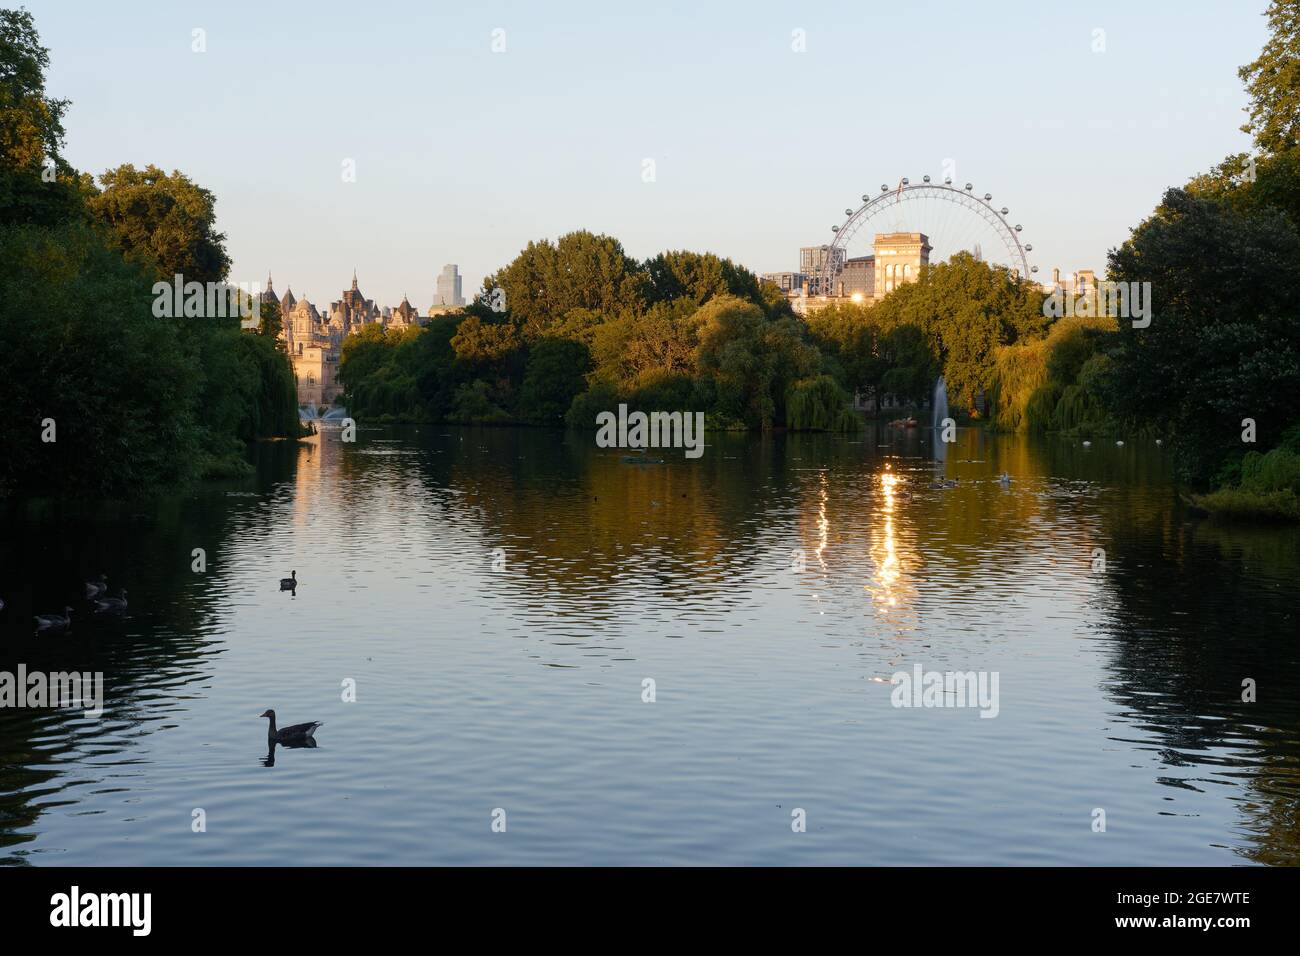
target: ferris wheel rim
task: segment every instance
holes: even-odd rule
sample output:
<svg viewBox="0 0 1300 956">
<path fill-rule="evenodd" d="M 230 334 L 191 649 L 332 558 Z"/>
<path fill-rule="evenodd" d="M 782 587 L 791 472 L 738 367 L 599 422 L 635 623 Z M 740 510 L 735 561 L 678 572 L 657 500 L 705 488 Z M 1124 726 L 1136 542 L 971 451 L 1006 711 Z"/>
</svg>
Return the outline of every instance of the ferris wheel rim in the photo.
<svg viewBox="0 0 1300 956">
<path fill-rule="evenodd" d="M 953 202 L 975 213 L 991 225 L 1004 244 L 1013 269 L 1018 262 L 1020 278 L 1029 280 L 1031 273 L 1025 246 L 1019 239 L 1020 226 L 1011 226 L 1003 211 L 992 205 L 992 194 L 979 195 L 973 192 L 973 183 L 960 189 L 948 182 L 932 183 L 927 176 L 925 182 L 911 183 L 905 178 L 895 187 L 882 186 L 881 192 L 869 197 L 864 194 L 862 204 L 855 209 L 849 207 L 845 212 L 852 212 L 843 223 L 831 227 L 835 237 L 828 246 L 829 254 L 824 257 L 822 268 L 818 274 L 819 290 L 829 290 L 837 273 L 835 250 L 842 250 L 846 261 L 848 243 L 865 224 L 878 213 L 899 205 L 911 198 L 931 197 Z"/>
</svg>

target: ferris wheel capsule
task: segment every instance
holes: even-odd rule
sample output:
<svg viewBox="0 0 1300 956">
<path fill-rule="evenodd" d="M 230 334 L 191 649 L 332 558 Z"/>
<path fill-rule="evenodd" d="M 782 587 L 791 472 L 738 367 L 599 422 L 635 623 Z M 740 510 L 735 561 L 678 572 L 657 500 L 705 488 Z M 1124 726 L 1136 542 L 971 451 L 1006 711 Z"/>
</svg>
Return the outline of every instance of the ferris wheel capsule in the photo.
<svg viewBox="0 0 1300 956">
<path fill-rule="evenodd" d="M 1034 249 L 1033 248 L 1032 244 L 1026 244 L 1024 248 L 1026 252 L 1030 252 Z"/>
<path fill-rule="evenodd" d="M 841 228 L 837 225 L 833 225 L 831 228 L 833 233 L 838 233 L 839 229 Z"/>
<path fill-rule="evenodd" d="M 971 183 L 967 183 L 965 186 L 965 190 L 969 192 L 973 189 L 973 185 Z"/>
<path fill-rule="evenodd" d="M 923 182 L 927 184 L 931 182 L 931 179 L 929 175 L 924 175 L 923 178 Z"/>
<path fill-rule="evenodd" d="M 861 198 L 864 203 L 866 203 L 870 201 L 870 196 L 867 194 L 863 194 Z"/>
<path fill-rule="evenodd" d="M 1020 224 L 1016 224 L 1014 228 L 1016 232 L 1018 232 L 1022 231 L 1022 227 Z"/>
<path fill-rule="evenodd" d="M 1009 212 L 1008 208 L 1004 206 L 1000 210 L 1001 215 L 1006 216 Z"/>
<path fill-rule="evenodd" d="M 947 185 L 951 185 L 952 183 L 952 178 L 950 177 L 945 177 L 944 184 Z"/>
<path fill-rule="evenodd" d="M 1038 272 L 1038 268 L 1035 264 L 1035 266 L 1031 266 L 1031 273 L 1036 273 Z"/>
<path fill-rule="evenodd" d="M 903 186 L 909 185 L 909 180 L 907 177 L 903 177 L 901 181 Z"/>
<path fill-rule="evenodd" d="M 881 192 L 887 192 L 889 188 L 887 184 L 882 184 L 881 187 Z"/>
<path fill-rule="evenodd" d="M 851 208 L 846 207 L 845 211 L 845 215 L 850 217 L 853 213 L 853 209 Z"/>
<path fill-rule="evenodd" d="M 987 193 L 985 194 L 984 195 L 984 199 L 987 203 L 987 201 L 991 201 L 991 194 Z"/>
</svg>

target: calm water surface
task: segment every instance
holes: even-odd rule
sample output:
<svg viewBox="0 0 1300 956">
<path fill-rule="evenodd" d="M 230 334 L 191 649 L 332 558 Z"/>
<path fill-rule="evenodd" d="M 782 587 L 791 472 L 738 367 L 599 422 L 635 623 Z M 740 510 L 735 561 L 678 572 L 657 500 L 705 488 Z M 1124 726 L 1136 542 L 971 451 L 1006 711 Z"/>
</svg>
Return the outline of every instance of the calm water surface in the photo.
<svg viewBox="0 0 1300 956">
<path fill-rule="evenodd" d="M 258 449 L 258 479 L 142 506 L 10 505 L 0 527 L 0 670 L 103 670 L 108 704 L 100 721 L 69 711 L 0 710 L 0 862 L 11 864 L 513 864 L 1300 864 L 1300 531 L 1225 528 L 1184 515 L 1170 489 L 1164 453 L 1154 446 L 1101 447 L 964 432 L 942 462 L 932 460 L 929 431 L 870 430 L 864 436 L 713 436 L 703 459 L 634 466 L 580 433 L 433 427 L 361 429 L 356 444 L 340 444 L 337 433 Z M 1000 712 L 891 707 L 890 675 L 918 664 L 927 670 L 997 672 Z M 265 708 L 289 722 L 324 720 L 317 749 L 278 750 L 266 766 Z M 119 622 L 93 619 L 81 583 L 100 571 L 129 592 L 130 614 Z M 74 605 L 71 635 L 34 638 L 30 615 Z M 277 580 L 296 568 L 301 587 L 280 594 Z M 792 809 L 807 811 L 807 833 L 791 832 Z M 1257 703 L 1241 702 L 1244 678 L 1258 682 Z M 193 548 L 206 549 L 207 572 L 191 571 Z M 505 809 L 507 832 L 491 832 L 493 809 Z M 191 832 L 194 808 L 206 811 L 207 832 Z M 960 480 L 953 489 L 930 488 L 936 473 Z M 1092 832 L 1093 809 L 1105 809 L 1106 833 Z M 654 680 L 656 701 L 642 702 L 644 680 Z"/>
</svg>

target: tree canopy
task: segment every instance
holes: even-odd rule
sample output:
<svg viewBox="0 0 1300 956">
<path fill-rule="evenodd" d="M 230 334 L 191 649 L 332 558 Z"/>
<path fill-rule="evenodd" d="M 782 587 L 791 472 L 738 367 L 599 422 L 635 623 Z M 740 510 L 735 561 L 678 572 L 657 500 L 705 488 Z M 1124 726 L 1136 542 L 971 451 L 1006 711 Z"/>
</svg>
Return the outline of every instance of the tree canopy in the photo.
<svg viewBox="0 0 1300 956">
<path fill-rule="evenodd" d="M 103 189 L 89 199 L 88 206 L 95 219 L 104 226 L 110 243 L 126 257 L 150 263 L 158 279 L 169 280 L 176 274 L 184 275 L 185 281 L 215 282 L 224 281 L 231 263 L 224 247 L 225 235 L 216 231 L 215 198 L 210 191 L 199 186 L 179 171 L 168 174 L 152 164 L 141 171 L 129 163 L 101 174 L 98 178 Z"/>
<path fill-rule="evenodd" d="M 1259 148 L 1266 152 L 1275 153 L 1293 149 L 1300 145 L 1300 0 L 1271 0 L 1265 15 L 1269 22 L 1270 36 L 1259 56 L 1252 62 L 1240 68 L 1239 74 L 1250 97 L 1249 120 L 1241 130 L 1252 133 Z"/>
</svg>

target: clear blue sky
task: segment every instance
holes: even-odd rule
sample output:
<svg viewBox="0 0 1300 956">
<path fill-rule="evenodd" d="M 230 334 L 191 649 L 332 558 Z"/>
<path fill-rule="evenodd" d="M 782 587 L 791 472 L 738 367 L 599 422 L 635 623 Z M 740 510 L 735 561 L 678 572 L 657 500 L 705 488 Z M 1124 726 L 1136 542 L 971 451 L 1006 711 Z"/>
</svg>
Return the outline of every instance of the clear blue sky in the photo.
<svg viewBox="0 0 1300 956">
<path fill-rule="evenodd" d="M 901 176 L 941 175 L 944 158 L 955 158 L 957 175 L 1011 207 L 1043 277 L 1054 267 L 1105 269 L 1105 255 L 1157 202 L 1162 190 L 1249 146 L 1236 67 L 1253 59 L 1265 40 L 1264 0 L 1131 0 L 873 3 L 869 2 L 458 2 L 76 2 L 28 2 L 51 58 L 50 93 L 71 99 L 66 154 L 73 166 L 96 173 L 125 161 L 180 169 L 215 192 L 236 281 L 262 281 L 269 267 L 281 294 L 287 284 L 321 305 L 338 296 L 357 268 L 363 293 L 392 305 L 405 293 L 423 310 L 444 262 L 460 263 L 467 294 L 531 240 L 581 228 L 611 233 L 638 259 L 670 247 L 714 251 L 758 271 L 794 269 L 799 245 L 825 242 L 851 200 Z M 206 29 L 207 53 L 190 52 L 195 27 Z M 356 183 L 341 182 L 343 159 L 356 160 Z M 794 29 L 806 30 L 806 53 L 791 51 Z M 506 52 L 492 53 L 492 30 L 505 30 Z M 656 160 L 656 182 L 641 181 L 645 157 Z M 1094 28 L 1105 29 L 1106 52 L 1092 52 Z"/>
</svg>

